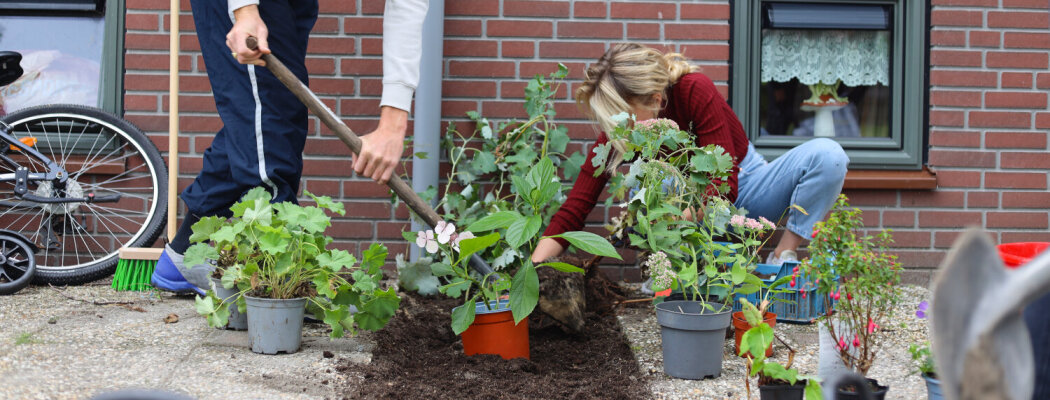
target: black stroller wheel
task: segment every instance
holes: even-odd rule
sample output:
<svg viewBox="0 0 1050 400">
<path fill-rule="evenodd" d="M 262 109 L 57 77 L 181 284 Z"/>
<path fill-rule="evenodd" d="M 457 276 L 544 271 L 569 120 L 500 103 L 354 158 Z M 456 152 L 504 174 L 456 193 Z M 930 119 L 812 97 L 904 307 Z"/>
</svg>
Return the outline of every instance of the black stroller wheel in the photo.
<svg viewBox="0 0 1050 400">
<path fill-rule="evenodd" d="M 36 263 L 34 254 L 32 249 L 23 239 L 8 235 L 0 235 L 0 295 L 8 295 L 17 292 L 28 285 L 32 280 L 36 271 Z"/>
</svg>

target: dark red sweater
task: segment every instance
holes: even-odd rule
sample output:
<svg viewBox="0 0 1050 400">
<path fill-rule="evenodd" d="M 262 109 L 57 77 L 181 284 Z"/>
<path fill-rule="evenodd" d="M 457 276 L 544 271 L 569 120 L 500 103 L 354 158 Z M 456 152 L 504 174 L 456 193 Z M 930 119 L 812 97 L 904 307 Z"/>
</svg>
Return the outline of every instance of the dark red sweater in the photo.
<svg viewBox="0 0 1050 400">
<path fill-rule="evenodd" d="M 698 147 L 713 144 L 721 146 L 733 157 L 734 163 L 733 173 L 728 181 L 730 188 L 727 199 L 735 202 L 738 192 L 738 164 L 747 154 L 749 141 L 736 115 L 721 96 L 710 79 L 702 73 L 693 73 L 682 76 L 669 90 L 666 106 L 658 116 L 674 120 L 683 130 L 691 128 L 691 132 L 695 134 Z M 567 198 L 553 218 L 543 235 L 548 236 L 582 229 L 587 215 L 593 210 L 601 193 L 609 179 L 607 172 L 594 177 L 596 169 L 591 162 L 594 156 L 593 146 Z M 608 139 L 605 133 L 600 133 L 595 145 L 607 143 Z M 559 238 L 557 241 L 564 247 L 568 247 L 568 242 Z"/>
</svg>

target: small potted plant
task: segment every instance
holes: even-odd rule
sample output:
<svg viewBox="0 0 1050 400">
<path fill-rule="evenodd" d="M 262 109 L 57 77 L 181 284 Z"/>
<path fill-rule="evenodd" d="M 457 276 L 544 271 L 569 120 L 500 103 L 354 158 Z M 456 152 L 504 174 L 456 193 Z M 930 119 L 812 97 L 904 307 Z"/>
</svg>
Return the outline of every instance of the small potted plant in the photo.
<svg viewBox="0 0 1050 400">
<path fill-rule="evenodd" d="M 392 317 L 400 302 L 394 288 L 380 289 L 381 268 L 387 256 L 386 247 L 374 245 L 364 252 L 360 265 L 354 256 L 343 250 L 328 249 L 332 239 L 323 233 L 330 224 L 329 212 L 344 215 L 343 205 L 325 196 L 318 197 L 306 192 L 318 205 L 306 207 L 290 203 L 271 204 L 272 195 L 261 187 L 250 190 L 232 209 L 232 218 L 206 217 L 193 226 L 196 243 L 187 250 L 185 261 L 190 265 L 200 265 L 211 260 L 220 260 L 221 286 L 236 292 L 233 296 L 219 296 L 213 288 L 203 297 L 196 297 L 196 309 L 214 328 L 226 325 L 233 306 L 247 314 L 249 341 L 253 352 L 268 354 L 297 352 L 300 346 L 302 322 L 308 302 L 316 311 L 316 315 L 332 328 L 331 338 L 342 337 L 348 330 L 352 335 L 356 329 L 379 330 Z"/>
<path fill-rule="evenodd" d="M 816 295 L 824 296 L 828 304 L 835 303 L 835 308 L 829 307 L 827 313 L 820 317 L 822 334 L 827 336 L 827 341 L 834 349 L 825 349 L 823 340 L 821 351 L 835 354 L 845 368 L 866 377 L 878 354 L 883 330 L 879 327 L 891 316 L 901 300 L 900 282 L 901 268 L 894 255 L 887 254 L 886 249 L 893 242 L 890 232 L 884 229 L 874 236 L 862 234 L 861 210 L 850 207 L 845 196 L 841 194 L 827 221 L 816 224 L 814 236 L 809 246 L 810 257 L 802 262 L 801 271 L 814 279 Z M 877 399 L 884 398 L 888 388 L 868 377 L 871 389 Z M 839 390 L 839 398 L 857 398 L 856 392 Z"/>
<path fill-rule="evenodd" d="M 583 272 L 579 268 L 565 263 L 551 262 L 534 265 L 527 258 L 522 259 L 524 263 L 513 276 L 498 270 L 481 277 L 468 266 L 471 256 L 504 241 L 498 231 L 477 238 L 471 231 L 457 232 L 454 223 L 440 221 L 434 229 L 417 232 L 414 238 L 417 245 L 437 258 L 431 265 L 432 274 L 443 281 L 438 290 L 447 296 L 464 299 L 464 304 L 452 310 L 451 325 L 455 334 L 461 335 L 465 354 L 496 354 L 506 359 L 529 358 L 528 331 L 527 317 L 537 305 L 539 284 L 536 268 L 546 266 L 565 272 Z M 556 236 L 567 240 L 579 249 L 603 256 L 620 258 L 613 247 L 599 236 L 585 232 L 569 232 Z M 505 219 L 506 214 L 494 214 L 473 224 L 488 231 L 514 224 L 517 220 L 527 218 L 519 215 L 515 218 Z M 406 234 L 406 239 L 411 239 L 410 234 Z"/>
<path fill-rule="evenodd" d="M 912 344 L 909 348 L 912 358 L 917 364 L 918 370 L 926 383 L 929 400 L 939 400 L 943 399 L 943 395 L 940 384 L 935 371 L 934 358 L 932 354 L 929 342 L 920 345 L 916 344 Z M 919 303 L 916 315 L 919 319 L 926 319 L 927 317 L 929 303 L 926 300 Z"/>
<path fill-rule="evenodd" d="M 767 354 L 776 336 L 772 327 L 763 321 L 761 309 L 752 304 L 745 299 L 740 299 L 743 304 L 742 312 L 751 327 L 743 335 L 739 352 L 740 356 L 747 358 L 748 365 L 748 376 L 753 377 L 757 376 L 761 400 L 818 400 L 822 398 L 819 380 L 815 377 L 799 375 L 798 371 L 792 367 L 795 351 L 784 342 L 789 351 L 787 365 L 782 365 L 769 359 Z M 750 398 L 750 380 L 745 378 L 745 384 Z"/>
</svg>

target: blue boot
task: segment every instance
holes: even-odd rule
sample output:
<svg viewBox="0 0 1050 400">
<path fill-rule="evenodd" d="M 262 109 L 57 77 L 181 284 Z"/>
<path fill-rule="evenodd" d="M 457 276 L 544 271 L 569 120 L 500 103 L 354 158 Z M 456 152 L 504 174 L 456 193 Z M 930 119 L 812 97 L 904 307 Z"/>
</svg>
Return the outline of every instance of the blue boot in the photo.
<svg viewBox="0 0 1050 400">
<path fill-rule="evenodd" d="M 195 293 L 203 296 L 206 292 L 200 287 L 207 287 L 208 277 L 214 267 L 208 266 L 195 266 L 192 270 L 188 270 L 183 264 L 183 256 L 173 251 L 169 246 L 165 246 L 151 279 L 151 285 L 159 289 L 184 294 Z"/>
</svg>

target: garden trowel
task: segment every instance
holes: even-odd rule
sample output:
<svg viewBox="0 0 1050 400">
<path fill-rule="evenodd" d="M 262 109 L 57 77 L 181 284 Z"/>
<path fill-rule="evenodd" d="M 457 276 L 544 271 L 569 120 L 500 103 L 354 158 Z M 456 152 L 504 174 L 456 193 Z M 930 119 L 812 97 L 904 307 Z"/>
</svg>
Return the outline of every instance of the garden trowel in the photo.
<svg viewBox="0 0 1050 400">
<path fill-rule="evenodd" d="M 932 342 L 938 374 L 946 399 L 1017 400 L 1030 400 L 1032 395 L 1034 380 L 1034 366 L 1031 342 L 1022 314 L 1022 308 L 1050 291 L 1050 252 L 1045 252 L 1020 269 L 1007 270 L 1001 261 L 996 247 L 985 234 L 976 229 L 970 229 L 957 240 L 940 268 L 933 285 Z"/>
</svg>

